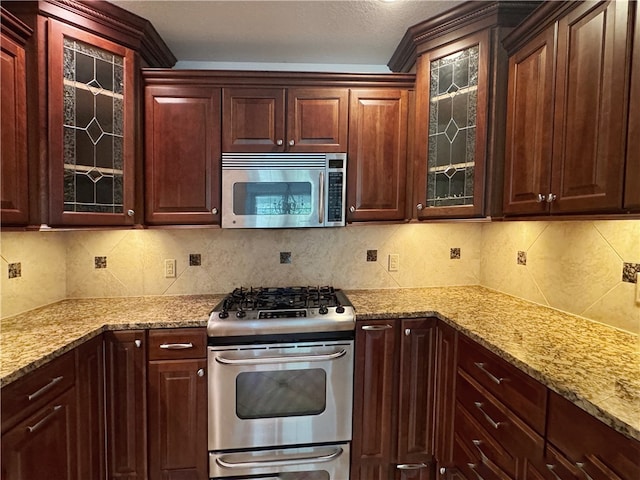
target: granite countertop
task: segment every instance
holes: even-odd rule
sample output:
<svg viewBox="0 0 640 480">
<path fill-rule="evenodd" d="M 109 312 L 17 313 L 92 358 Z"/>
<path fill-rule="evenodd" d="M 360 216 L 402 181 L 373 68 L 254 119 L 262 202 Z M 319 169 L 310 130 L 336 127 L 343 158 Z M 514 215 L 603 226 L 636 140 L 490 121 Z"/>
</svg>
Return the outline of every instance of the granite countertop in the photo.
<svg viewBox="0 0 640 480">
<path fill-rule="evenodd" d="M 625 435 L 640 440 L 640 337 L 630 333 L 477 286 L 376 290 L 351 290 L 345 292 L 356 308 L 357 320 L 435 316 L 449 324 Z M 185 327 L 206 326 L 210 309 L 222 299 L 223 295 L 200 295 L 196 296 L 111 298 L 67 300 L 2 320 L 0 324 L 0 387 L 10 383 L 47 362 L 106 330 Z"/>
</svg>

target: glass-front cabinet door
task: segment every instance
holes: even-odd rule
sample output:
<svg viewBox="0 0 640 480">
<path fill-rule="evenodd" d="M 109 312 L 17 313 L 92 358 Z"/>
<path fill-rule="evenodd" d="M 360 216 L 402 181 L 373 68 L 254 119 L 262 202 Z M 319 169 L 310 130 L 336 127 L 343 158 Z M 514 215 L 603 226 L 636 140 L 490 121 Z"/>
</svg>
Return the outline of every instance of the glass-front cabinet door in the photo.
<svg viewBox="0 0 640 480">
<path fill-rule="evenodd" d="M 415 215 L 420 219 L 435 217 L 470 217 L 483 215 L 486 137 L 488 38 L 486 34 L 478 34 L 429 52 L 419 58 L 417 66 L 418 101 L 417 112 L 417 157 L 415 195 Z"/>
<path fill-rule="evenodd" d="M 134 146 L 133 75 L 134 53 L 130 50 L 91 34 L 51 20 L 49 32 L 49 144 L 50 224 L 55 225 L 121 225 L 134 223 Z"/>
</svg>

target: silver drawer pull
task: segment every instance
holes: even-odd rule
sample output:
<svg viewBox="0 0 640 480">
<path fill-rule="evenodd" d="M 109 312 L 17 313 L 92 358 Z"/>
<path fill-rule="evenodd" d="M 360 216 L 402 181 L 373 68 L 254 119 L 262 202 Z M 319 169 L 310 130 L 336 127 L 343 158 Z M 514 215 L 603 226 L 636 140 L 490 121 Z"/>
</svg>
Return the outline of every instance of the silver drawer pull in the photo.
<svg viewBox="0 0 640 480">
<path fill-rule="evenodd" d="M 474 402 L 474 404 L 478 410 L 482 413 L 485 418 L 490 424 L 494 429 L 498 429 L 504 422 L 497 422 L 492 419 L 483 409 L 484 405 L 482 402 Z"/>
<path fill-rule="evenodd" d="M 488 458 L 484 453 L 482 449 L 481 450 L 482 441 L 477 439 L 472 441 L 473 444 L 480 454 L 482 463 L 484 464 Z"/>
<path fill-rule="evenodd" d="M 205 373 L 205 370 L 203 368 L 199 368 L 201 369 L 198 369 L 196 373 L 198 377 L 204 377 Z"/>
<path fill-rule="evenodd" d="M 59 410 L 62 408 L 62 405 L 56 405 L 51 412 L 35 424 L 36 425 L 31 426 L 27 426 L 27 429 L 29 433 L 33 433 L 34 432 L 39 428 L 48 420 Z"/>
<path fill-rule="evenodd" d="M 478 480 L 484 480 L 484 478 L 476 471 L 477 465 L 473 463 L 468 463 L 467 465 L 473 472 L 476 476 Z"/>
<path fill-rule="evenodd" d="M 373 331 L 377 331 L 390 329 L 393 327 L 390 325 L 386 324 L 384 325 L 367 325 L 361 326 L 362 330 Z"/>
<path fill-rule="evenodd" d="M 343 453 L 343 448 L 335 448 L 331 452 L 326 454 L 297 456 L 288 459 L 283 457 L 243 462 L 244 461 L 230 461 L 226 455 L 216 458 L 216 463 L 222 467 L 232 469 L 237 469 L 256 468 L 268 466 L 278 466 L 301 465 L 332 461 Z"/>
<path fill-rule="evenodd" d="M 505 378 L 499 378 L 494 375 L 485 368 L 485 363 L 479 362 L 474 362 L 474 365 L 483 372 L 495 383 L 499 385 L 503 382 L 508 380 Z"/>
<path fill-rule="evenodd" d="M 249 358 L 232 359 L 218 355 L 214 358 L 217 362 L 226 365 L 254 365 L 280 363 L 307 362 L 312 362 L 332 360 L 342 357 L 347 353 L 343 348 L 342 350 L 330 354 L 310 355 L 292 355 L 255 357 Z"/>
<path fill-rule="evenodd" d="M 400 470 L 416 470 L 424 468 L 428 467 L 427 466 L 427 465 L 423 463 L 420 463 L 416 464 L 399 464 L 395 467 Z"/>
<path fill-rule="evenodd" d="M 582 462 L 576 462 L 576 467 L 585 475 L 586 479 L 587 480 L 593 480 L 593 479 L 584 469 L 585 464 Z"/>
<path fill-rule="evenodd" d="M 546 466 L 549 471 L 553 476 L 556 480 L 563 480 L 560 476 L 556 474 L 555 470 L 556 466 L 552 464 L 546 464 Z"/>
<path fill-rule="evenodd" d="M 194 345 L 190 342 L 188 343 L 179 343 L 161 344 L 160 347 L 162 349 L 174 350 L 189 349 L 194 347 Z"/>
<path fill-rule="evenodd" d="M 62 381 L 64 377 L 63 376 L 59 376 L 54 378 L 49 382 L 49 383 L 30 395 L 28 395 L 28 400 L 30 401 L 40 396 Z"/>
</svg>

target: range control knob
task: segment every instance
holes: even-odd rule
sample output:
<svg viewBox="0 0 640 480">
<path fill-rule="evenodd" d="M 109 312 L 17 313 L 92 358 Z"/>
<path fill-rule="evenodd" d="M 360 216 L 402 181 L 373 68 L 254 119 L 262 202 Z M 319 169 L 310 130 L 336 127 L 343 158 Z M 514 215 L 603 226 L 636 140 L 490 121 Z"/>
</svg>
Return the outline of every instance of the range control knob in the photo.
<svg viewBox="0 0 640 480">
<path fill-rule="evenodd" d="M 218 316 L 220 317 L 218 318 L 224 319 L 228 317 L 229 315 L 227 311 L 225 310 L 223 311 L 221 311 Z"/>
<path fill-rule="evenodd" d="M 336 308 L 336 313 L 340 314 L 345 312 L 345 308 L 341 305 L 338 305 Z"/>
<path fill-rule="evenodd" d="M 320 305 L 319 310 L 319 314 L 321 314 L 323 315 L 328 313 L 328 309 L 326 305 Z"/>
<path fill-rule="evenodd" d="M 246 316 L 246 312 L 243 310 L 238 310 L 236 313 L 236 317 L 239 318 L 244 318 Z"/>
</svg>

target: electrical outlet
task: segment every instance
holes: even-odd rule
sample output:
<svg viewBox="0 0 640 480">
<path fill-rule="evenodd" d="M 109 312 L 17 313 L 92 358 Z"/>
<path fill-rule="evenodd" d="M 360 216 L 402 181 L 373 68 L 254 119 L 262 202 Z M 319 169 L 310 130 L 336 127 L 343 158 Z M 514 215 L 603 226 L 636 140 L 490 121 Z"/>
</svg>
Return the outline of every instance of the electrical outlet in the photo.
<svg viewBox="0 0 640 480">
<path fill-rule="evenodd" d="M 165 278 L 175 278 L 176 276 L 176 260 L 174 259 L 165 259 L 164 262 L 164 274 Z"/>
<path fill-rule="evenodd" d="M 397 272 L 399 269 L 399 254 L 390 254 L 388 258 L 388 271 L 391 272 Z"/>
<path fill-rule="evenodd" d="M 636 298 L 635 300 L 637 304 L 640 304 L 640 273 L 637 273 L 636 276 Z"/>
</svg>

